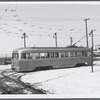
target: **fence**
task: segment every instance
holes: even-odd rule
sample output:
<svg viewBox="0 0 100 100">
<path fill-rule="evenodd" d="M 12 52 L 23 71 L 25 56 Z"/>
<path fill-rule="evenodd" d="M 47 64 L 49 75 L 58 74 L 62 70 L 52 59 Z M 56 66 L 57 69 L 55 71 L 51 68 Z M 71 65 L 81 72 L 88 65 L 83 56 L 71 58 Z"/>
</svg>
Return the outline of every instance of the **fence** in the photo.
<svg viewBox="0 0 100 100">
<path fill-rule="evenodd" d="M 0 65 L 10 64 L 11 62 L 12 54 L 0 54 Z"/>
</svg>

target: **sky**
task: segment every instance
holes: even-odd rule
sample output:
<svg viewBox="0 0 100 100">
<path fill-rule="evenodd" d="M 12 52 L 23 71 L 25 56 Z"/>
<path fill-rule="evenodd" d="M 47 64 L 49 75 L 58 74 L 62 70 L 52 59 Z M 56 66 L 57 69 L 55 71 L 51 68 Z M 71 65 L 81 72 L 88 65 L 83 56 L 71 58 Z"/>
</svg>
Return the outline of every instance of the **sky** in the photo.
<svg viewBox="0 0 100 100">
<path fill-rule="evenodd" d="M 47 3 L 49 2 L 43 3 L 33 3 L 35 2 L 29 3 L 18 3 L 14 2 L 16 3 L 0 3 L 0 50 L 1 54 L 7 53 L 11 53 L 14 49 L 19 48 L 24 46 L 23 37 L 23 33 L 26 33 L 27 36 L 26 41 L 26 46 L 29 47 L 34 47 L 32 46 L 39 47 L 55 47 L 55 38 L 54 34 L 57 33 L 57 41 L 58 47 L 65 47 L 68 45 L 70 45 L 70 37 L 72 37 L 73 43 L 72 41 L 73 45 L 75 43 L 83 37 L 85 37 L 86 34 L 85 23 L 84 19 L 89 18 L 87 26 L 88 28 L 88 32 L 89 34 L 92 29 L 94 30 L 95 28 L 94 35 L 94 46 L 100 44 L 99 37 L 100 39 L 100 2 L 98 3 L 91 4 L 87 3 L 83 4 L 82 3 L 78 4 L 78 3 L 73 4 L 75 3 L 70 4 L 66 2 L 64 3 Z M 78 46 L 85 46 L 86 48 L 86 38 L 84 38 L 84 39 L 76 44 Z M 91 47 L 91 36 L 88 37 L 89 41 L 89 47 Z"/>
</svg>

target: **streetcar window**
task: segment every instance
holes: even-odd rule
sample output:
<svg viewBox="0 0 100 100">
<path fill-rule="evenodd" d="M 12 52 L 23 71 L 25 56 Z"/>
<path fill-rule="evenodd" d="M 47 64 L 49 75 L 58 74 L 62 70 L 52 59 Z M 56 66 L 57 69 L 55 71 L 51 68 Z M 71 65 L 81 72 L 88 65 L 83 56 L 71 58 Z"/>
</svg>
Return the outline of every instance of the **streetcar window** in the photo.
<svg viewBox="0 0 100 100">
<path fill-rule="evenodd" d="M 54 53 L 49 53 L 49 57 L 51 58 L 54 58 Z"/>
<path fill-rule="evenodd" d="M 54 57 L 57 58 L 59 57 L 59 54 L 58 53 L 54 53 Z"/>
<path fill-rule="evenodd" d="M 85 57 L 85 53 L 83 52 L 81 52 L 83 57 L 84 55 Z"/>
<path fill-rule="evenodd" d="M 77 52 L 73 52 L 73 57 L 77 57 Z"/>
<path fill-rule="evenodd" d="M 57 53 L 45 53 L 46 58 L 58 58 L 59 56 L 59 54 Z"/>
<path fill-rule="evenodd" d="M 85 56 L 87 56 L 87 52 L 84 52 Z"/>
<path fill-rule="evenodd" d="M 45 58 L 45 53 L 40 53 L 40 57 L 42 58 Z"/>
<path fill-rule="evenodd" d="M 30 53 L 26 53 L 26 59 L 30 59 Z"/>
<path fill-rule="evenodd" d="M 25 53 L 21 54 L 21 59 L 32 59 L 31 54 L 29 53 Z"/>
<path fill-rule="evenodd" d="M 31 53 L 32 59 L 35 59 L 35 53 Z"/>
<path fill-rule="evenodd" d="M 61 53 L 61 58 L 65 57 L 65 53 Z"/>
<path fill-rule="evenodd" d="M 22 54 L 21 58 L 24 59 L 34 59 L 45 58 L 45 53 L 25 53 L 23 54 Z"/>
<path fill-rule="evenodd" d="M 33 53 L 30 53 L 30 55 L 29 59 L 36 59 L 33 57 L 35 57 Z"/>
<path fill-rule="evenodd" d="M 78 57 L 81 57 L 82 56 L 82 52 L 77 52 Z"/>
<path fill-rule="evenodd" d="M 35 57 L 36 59 L 40 58 L 40 53 L 35 53 Z"/>
<path fill-rule="evenodd" d="M 49 53 L 47 53 L 45 54 L 46 58 L 49 58 L 49 56 L 50 58 Z"/>
<path fill-rule="evenodd" d="M 77 55 L 78 57 L 87 56 L 89 55 L 88 52 L 77 52 Z"/>
<path fill-rule="evenodd" d="M 65 57 L 69 57 L 69 52 L 66 52 L 65 55 Z"/>
<path fill-rule="evenodd" d="M 64 58 L 65 57 L 65 53 L 59 53 L 59 58 Z"/>
<path fill-rule="evenodd" d="M 26 59 L 26 54 L 24 53 L 22 54 L 21 55 L 21 59 Z"/>
<path fill-rule="evenodd" d="M 92 55 L 91 52 L 88 52 L 88 56 L 91 56 Z"/>
<path fill-rule="evenodd" d="M 45 53 L 45 58 L 59 58 L 59 53 Z"/>
<path fill-rule="evenodd" d="M 87 56 L 87 52 L 81 52 L 82 54 L 82 56 Z"/>
<path fill-rule="evenodd" d="M 13 59 L 19 59 L 19 54 L 17 53 L 13 53 L 12 56 Z"/>
<path fill-rule="evenodd" d="M 73 57 L 73 52 L 70 52 L 70 57 Z"/>
</svg>

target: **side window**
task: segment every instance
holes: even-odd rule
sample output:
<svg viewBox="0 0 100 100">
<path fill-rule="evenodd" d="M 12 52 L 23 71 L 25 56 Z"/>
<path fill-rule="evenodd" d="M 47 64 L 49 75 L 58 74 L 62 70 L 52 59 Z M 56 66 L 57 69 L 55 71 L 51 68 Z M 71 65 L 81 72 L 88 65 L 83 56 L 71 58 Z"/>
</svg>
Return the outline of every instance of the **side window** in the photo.
<svg viewBox="0 0 100 100">
<path fill-rule="evenodd" d="M 61 58 L 64 58 L 65 57 L 65 53 L 61 53 Z"/>
<path fill-rule="evenodd" d="M 92 55 L 91 52 L 88 52 L 88 56 L 91 56 Z"/>
<path fill-rule="evenodd" d="M 33 59 L 35 59 L 35 53 L 31 53 L 32 60 Z"/>
<path fill-rule="evenodd" d="M 73 57 L 77 57 L 77 52 L 73 52 Z"/>
<path fill-rule="evenodd" d="M 87 52 L 84 52 L 85 56 L 87 56 Z"/>
<path fill-rule="evenodd" d="M 26 59 L 30 59 L 30 53 L 26 53 Z"/>
<path fill-rule="evenodd" d="M 70 53 L 68 52 L 61 52 L 63 53 L 59 53 L 59 58 L 61 58 L 70 57 Z"/>
<path fill-rule="evenodd" d="M 45 58 L 59 58 L 59 53 L 45 53 Z"/>
<path fill-rule="evenodd" d="M 35 53 L 35 58 L 38 59 L 40 58 L 40 53 Z"/>
<path fill-rule="evenodd" d="M 87 52 L 81 52 L 82 54 L 82 56 L 87 56 L 88 55 Z"/>
<path fill-rule="evenodd" d="M 73 52 L 70 52 L 70 57 L 73 57 Z"/>
<path fill-rule="evenodd" d="M 16 57 L 18 60 L 19 58 L 19 54 L 17 52 Z"/>
<path fill-rule="evenodd" d="M 32 59 L 31 54 L 29 53 L 25 53 L 21 54 L 21 59 Z"/>
<path fill-rule="evenodd" d="M 45 54 L 46 58 L 50 58 L 50 57 L 49 53 L 47 53 Z"/>
<path fill-rule="evenodd" d="M 83 57 L 84 55 L 85 57 L 85 53 L 83 52 L 81 52 Z"/>
<path fill-rule="evenodd" d="M 65 55 L 65 57 L 69 57 L 69 52 L 66 52 Z"/>
<path fill-rule="evenodd" d="M 56 58 L 59 58 L 59 53 L 54 53 L 54 57 Z"/>
<path fill-rule="evenodd" d="M 40 53 L 40 58 L 45 58 L 45 53 Z"/>
<path fill-rule="evenodd" d="M 49 58 L 54 58 L 54 53 L 49 53 Z"/>
<path fill-rule="evenodd" d="M 67 53 L 62 52 L 60 53 L 59 54 L 59 58 L 64 58 L 66 54 Z"/>
<path fill-rule="evenodd" d="M 80 57 L 82 56 L 82 52 L 77 52 L 77 56 Z"/>
</svg>

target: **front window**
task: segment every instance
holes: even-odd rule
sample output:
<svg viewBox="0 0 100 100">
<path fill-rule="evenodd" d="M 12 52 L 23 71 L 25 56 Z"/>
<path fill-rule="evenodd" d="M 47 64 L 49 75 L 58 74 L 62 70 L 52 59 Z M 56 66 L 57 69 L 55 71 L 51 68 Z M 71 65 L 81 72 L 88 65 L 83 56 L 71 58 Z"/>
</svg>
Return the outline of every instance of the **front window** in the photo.
<svg viewBox="0 0 100 100">
<path fill-rule="evenodd" d="M 13 53 L 12 55 L 12 59 L 19 59 L 19 54 L 17 53 Z"/>
</svg>

